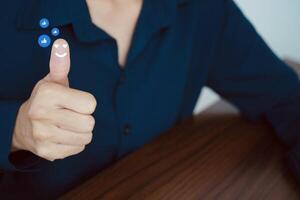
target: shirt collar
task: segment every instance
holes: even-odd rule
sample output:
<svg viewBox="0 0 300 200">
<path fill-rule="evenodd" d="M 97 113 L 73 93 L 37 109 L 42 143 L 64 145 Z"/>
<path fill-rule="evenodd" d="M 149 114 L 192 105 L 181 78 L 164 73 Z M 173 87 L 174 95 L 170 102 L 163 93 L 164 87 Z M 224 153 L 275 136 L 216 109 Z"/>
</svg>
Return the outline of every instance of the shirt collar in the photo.
<svg viewBox="0 0 300 200">
<path fill-rule="evenodd" d="M 36 30 L 40 29 L 39 24 L 40 19 L 45 18 L 49 19 L 50 23 L 50 28 L 65 25 L 72 25 L 75 33 L 79 40 L 86 42 L 92 42 L 109 37 L 102 31 L 95 26 L 94 26 L 90 18 L 87 5 L 85 0 L 26 0 L 19 10 L 17 22 L 17 28 L 25 30 Z M 143 29 L 149 33 L 156 32 L 171 25 L 176 13 L 177 7 L 179 5 L 186 2 L 188 0 L 144 0 L 144 2 L 141 19 L 147 28 Z"/>
</svg>

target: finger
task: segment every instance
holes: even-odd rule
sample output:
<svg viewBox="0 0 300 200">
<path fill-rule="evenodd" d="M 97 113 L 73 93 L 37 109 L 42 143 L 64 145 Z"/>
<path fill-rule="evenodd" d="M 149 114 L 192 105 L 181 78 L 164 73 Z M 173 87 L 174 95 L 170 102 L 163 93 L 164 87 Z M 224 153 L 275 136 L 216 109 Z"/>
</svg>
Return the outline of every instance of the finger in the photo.
<svg viewBox="0 0 300 200">
<path fill-rule="evenodd" d="M 64 97 L 63 96 L 62 101 L 57 102 L 57 105 L 64 108 L 83 114 L 87 114 L 88 115 L 92 114 L 95 110 L 96 108 L 97 102 L 94 96 L 91 94 L 90 93 L 74 89 L 68 89 L 66 93 L 63 93 Z"/>
<path fill-rule="evenodd" d="M 85 146 L 75 146 L 60 144 L 58 144 L 50 142 L 39 142 L 38 145 L 36 152 L 32 152 L 43 158 L 48 160 L 53 161 L 57 159 L 64 159 L 64 158 L 79 154 L 81 152 L 85 149 Z"/>
<path fill-rule="evenodd" d="M 62 129 L 59 128 L 53 125 L 45 124 L 46 123 L 36 122 L 38 123 L 34 123 L 35 129 L 38 130 L 40 136 L 36 139 L 40 141 L 46 141 L 55 143 L 60 144 L 70 145 L 77 146 L 81 146 L 89 144 L 91 142 L 93 135 L 90 131 L 90 133 L 82 133 L 74 132 Z"/>
<path fill-rule="evenodd" d="M 53 112 L 49 112 L 48 116 L 48 120 L 53 124 L 62 129 L 74 132 L 83 133 L 85 133 L 92 132 L 94 128 L 95 122 L 94 118 L 90 115 L 85 115 L 65 109 L 58 109 Z"/>
<path fill-rule="evenodd" d="M 90 115 L 91 114 L 95 111 L 97 102 L 96 101 L 95 97 L 91 94 L 90 93 L 66 87 L 58 84 L 52 83 L 45 83 L 47 84 L 42 84 L 39 89 L 43 91 L 46 91 L 47 95 L 44 99 L 45 103 L 45 104 L 53 106 L 57 108 L 63 108 L 71 110 L 78 113 Z"/>
<path fill-rule="evenodd" d="M 70 52 L 68 42 L 62 39 L 59 39 L 54 42 L 52 48 L 49 67 L 50 68 L 50 72 L 48 76 L 47 76 L 49 80 L 47 81 L 50 81 L 67 86 L 68 84 L 68 76 L 70 69 Z"/>
<path fill-rule="evenodd" d="M 83 133 L 73 132 L 56 127 L 53 128 L 56 129 L 53 133 L 54 133 L 52 139 L 50 139 L 51 142 L 59 144 L 62 144 L 76 146 L 82 146 L 87 145 L 92 142 L 93 134 L 91 133 Z"/>
</svg>

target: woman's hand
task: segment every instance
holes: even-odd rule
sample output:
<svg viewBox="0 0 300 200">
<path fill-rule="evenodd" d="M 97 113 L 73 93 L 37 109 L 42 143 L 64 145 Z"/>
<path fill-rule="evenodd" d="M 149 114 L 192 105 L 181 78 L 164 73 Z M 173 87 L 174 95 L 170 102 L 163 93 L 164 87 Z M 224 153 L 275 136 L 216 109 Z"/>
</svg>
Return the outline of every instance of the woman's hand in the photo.
<svg viewBox="0 0 300 200">
<path fill-rule="evenodd" d="M 68 44 L 65 40 L 59 39 L 53 44 L 50 62 L 50 73 L 43 79 L 38 82 L 33 90 L 31 96 L 21 107 L 18 114 L 12 140 L 12 151 L 21 150 L 27 150 L 47 160 L 52 161 L 80 153 L 84 150 L 85 146 L 91 142 L 92 138 L 92 133 L 95 123 L 95 121 L 91 114 L 95 111 L 96 105 L 96 99 L 89 93 L 69 88 L 68 83 L 68 75 L 70 68 L 70 53 Z"/>
</svg>

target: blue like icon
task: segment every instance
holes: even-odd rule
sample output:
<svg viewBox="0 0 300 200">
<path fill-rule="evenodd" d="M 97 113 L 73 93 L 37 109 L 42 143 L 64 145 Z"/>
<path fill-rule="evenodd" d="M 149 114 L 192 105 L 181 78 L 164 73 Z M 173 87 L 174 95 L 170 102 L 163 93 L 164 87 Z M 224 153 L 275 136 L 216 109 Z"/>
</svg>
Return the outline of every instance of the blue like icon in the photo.
<svg viewBox="0 0 300 200">
<path fill-rule="evenodd" d="M 52 35 L 54 36 L 58 36 L 60 34 L 60 30 L 57 28 L 53 28 L 51 31 Z"/>
<path fill-rule="evenodd" d="M 45 18 L 44 18 L 40 20 L 40 27 L 43 28 L 48 28 L 50 23 L 49 24 L 49 20 Z"/>
<path fill-rule="evenodd" d="M 38 41 L 39 45 L 43 48 L 45 48 L 49 46 L 50 46 L 51 42 L 51 38 L 47 35 L 44 34 L 44 35 L 39 36 Z"/>
</svg>

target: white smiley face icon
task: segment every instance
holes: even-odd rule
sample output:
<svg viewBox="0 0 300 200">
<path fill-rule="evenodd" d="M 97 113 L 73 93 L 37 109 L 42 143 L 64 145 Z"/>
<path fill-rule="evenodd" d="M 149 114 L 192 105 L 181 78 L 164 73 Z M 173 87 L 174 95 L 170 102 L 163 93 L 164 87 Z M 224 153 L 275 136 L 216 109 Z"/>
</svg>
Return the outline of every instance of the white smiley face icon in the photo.
<svg viewBox="0 0 300 200">
<path fill-rule="evenodd" d="M 66 44 L 61 44 L 63 45 L 58 44 L 54 44 L 54 48 L 58 49 L 58 47 L 59 49 L 61 45 L 65 52 L 65 49 L 69 46 Z M 60 58 L 63 58 L 67 56 L 67 52 L 61 53 L 56 52 L 55 55 Z"/>
</svg>

